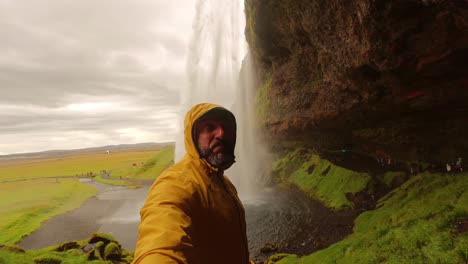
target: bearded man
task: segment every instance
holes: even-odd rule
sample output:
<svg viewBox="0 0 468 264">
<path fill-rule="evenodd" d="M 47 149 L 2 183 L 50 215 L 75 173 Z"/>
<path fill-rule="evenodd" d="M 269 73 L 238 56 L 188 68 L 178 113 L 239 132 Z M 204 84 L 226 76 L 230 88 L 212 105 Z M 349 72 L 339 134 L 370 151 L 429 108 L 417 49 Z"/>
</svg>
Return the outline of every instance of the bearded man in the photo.
<svg viewBox="0 0 468 264">
<path fill-rule="evenodd" d="M 184 140 L 187 153 L 182 160 L 164 171 L 157 179 L 150 190 L 144 206 L 141 210 L 141 222 L 139 226 L 139 236 L 136 247 L 134 264 L 156 264 L 176 263 L 199 264 L 249 264 L 249 256 L 246 232 L 245 212 L 234 186 L 223 173 L 235 162 L 234 149 L 236 141 L 236 123 L 234 115 L 226 109 L 218 105 L 203 103 L 194 106 L 186 115 L 184 125 Z"/>
</svg>

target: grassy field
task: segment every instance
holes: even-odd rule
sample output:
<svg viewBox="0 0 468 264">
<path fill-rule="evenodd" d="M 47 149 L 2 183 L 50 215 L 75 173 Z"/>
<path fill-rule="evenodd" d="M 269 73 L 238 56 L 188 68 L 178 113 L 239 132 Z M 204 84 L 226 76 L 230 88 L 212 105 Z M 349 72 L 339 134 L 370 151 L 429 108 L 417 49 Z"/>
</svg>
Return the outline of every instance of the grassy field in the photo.
<svg viewBox="0 0 468 264">
<path fill-rule="evenodd" d="M 436 263 L 468 263 L 468 233 L 466 227 L 468 220 L 468 173 L 448 174 L 439 174 L 423 173 L 415 176 L 380 200 L 376 210 L 365 212 L 356 219 L 353 234 L 341 241 L 325 249 L 305 257 L 300 257 L 292 255 L 271 263 L 284 264 L 307 263 Z"/>
<path fill-rule="evenodd" d="M 326 206 L 333 209 L 342 209 L 348 207 L 354 206 L 346 197 L 345 193 L 350 193 L 354 194 L 365 189 L 372 178 L 366 173 L 355 172 L 335 165 L 324 159 L 322 159 L 317 155 L 304 149 L 297 149 L 275 162 L 273 170 L 282 182 L 288 182 L 298 186 L 302 190 L 309 195 L 314 198 L 321 201 Z"/>
<path fill-rule="evenodd" d="M 142 179 L 154 179 L 164 170 L 173 164 L 174 156 L 174 152 L 175 148 L 173 147 L 163 149 L 159 152 L 153 157 L 147 161 L 146 161 L 144 165 L 136 171 L 133 178 Z"/>
<path fill-rule="evenodd" d="M 81 183 L 77 180 L 73 179 L 62 179 L 58 180 L 52 179 L 39 179 L 35 180 L 13 182 L 0 184 L 0 244 L 13 244 L 20 241 L 22 237 L 29 234 L 40 226 L 42 222 L 54 216 L 79 207 L 85 201 L 96 194 L 96 189 L 91 186 Z"/>
<path fill-rule="evenodd" d="M 0 164 L 0 182 L 14 181 L 17 180 L 50 177 L 72 177 L 85 175 L 90 172 L 97 174 L 103 170 L 112 171 L 112 174 L 126 176 L 125 171 L 141 165 L 141 163 L 155 156 L 160 150 L 143 151 L 117 151 L 109 154 L 101 153 L 87 153 L 63 157 L 59 157 L 31 160 L 21 160 L 13 162 Z M 127 176 L 131 177 L 132 173 Z"/>
</svg>

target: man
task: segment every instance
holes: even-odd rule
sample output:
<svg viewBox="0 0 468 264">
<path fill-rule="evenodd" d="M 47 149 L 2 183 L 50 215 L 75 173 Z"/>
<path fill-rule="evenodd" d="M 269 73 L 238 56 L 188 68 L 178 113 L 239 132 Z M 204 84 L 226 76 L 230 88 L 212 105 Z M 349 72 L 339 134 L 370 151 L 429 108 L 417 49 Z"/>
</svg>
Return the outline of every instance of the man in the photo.
<svg viewBox="0 0 468 264">
<path fill-rule="evenodd" d="M 245 213 L 235 188 L 223 172 L 235 162 L 234 150 L 236 139 L 236 122 L 232 113 L 217 105 L 204 103 L 194 106 L 186 115 L 184 125 L 184 140 L 187 153 L 181 161 L 162 172 L 151 188 L 144 206 L 141 211 L 141 222 L 139 228 L 139 236 L 135 253 L 134 264 L 142 264 L 153 263 L 157 264 L 176 263 L 201 264 L 249 264 L 249 256 L 246 233 Z"/>
</svg>

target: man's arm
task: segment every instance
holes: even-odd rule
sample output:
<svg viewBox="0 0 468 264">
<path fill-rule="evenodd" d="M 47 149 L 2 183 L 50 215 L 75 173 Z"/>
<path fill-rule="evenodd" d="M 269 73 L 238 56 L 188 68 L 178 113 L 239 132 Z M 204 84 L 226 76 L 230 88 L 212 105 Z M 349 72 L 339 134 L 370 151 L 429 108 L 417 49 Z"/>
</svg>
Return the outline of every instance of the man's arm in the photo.
<svg viewBox="0 0 468 264">
<path fill-rule="evenodd" d="M 158 179 L 149 192 L 146 202 L 140 213 L 141 217 L 141 222 L 139 226 L 139 237 L 137 243 L 135 254 L 135 258 L 133 264 L 159 263 L 163 264 L 170 263 L 197 263 L 193 251 L 192 234 L 192 204 L 194 191 L 192 184 L 176 173 L 167 172 L 160 175 Z"/>
</svg>

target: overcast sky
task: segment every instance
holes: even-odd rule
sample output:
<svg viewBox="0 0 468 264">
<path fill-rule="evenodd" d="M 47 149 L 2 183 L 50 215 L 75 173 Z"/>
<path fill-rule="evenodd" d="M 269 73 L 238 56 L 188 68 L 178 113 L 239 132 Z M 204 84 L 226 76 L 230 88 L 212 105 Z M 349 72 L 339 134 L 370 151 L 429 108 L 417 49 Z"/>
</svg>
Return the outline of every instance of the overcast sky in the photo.
<svg viewBox="0 0 468 264">
<path fill-rule="evenodd" d="M 185 67 L 188 42 L 191 36 L 191 27 L 195 11 L 195 0 L 179 0 L 175 1 L 159 0 L 44 0 L 38 1 L 16 0 L 0 0 L 0 155 L 56 149 L 72 149 L 112 144 L 174 141 L 179 103 L 179 91 L 186 83 Z"/>
</svg>

